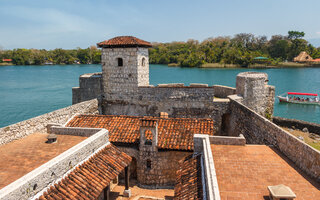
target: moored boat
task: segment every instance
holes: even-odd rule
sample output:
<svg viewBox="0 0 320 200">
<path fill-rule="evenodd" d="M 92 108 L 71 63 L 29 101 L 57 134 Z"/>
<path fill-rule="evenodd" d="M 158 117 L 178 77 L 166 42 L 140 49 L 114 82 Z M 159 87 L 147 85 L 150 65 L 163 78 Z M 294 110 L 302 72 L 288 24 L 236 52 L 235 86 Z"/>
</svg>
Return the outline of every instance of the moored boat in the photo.
<svg viewBox="0 0 320 200">
<path fill-rule="evenodd" d="M 277 96 L 280 102 L 292 103 L 301 104 L 316 105 L 320 105 L 320 100 L 319 102 L 318 94 L 310 93 L 289 92 L 288 92 L 287 93 Z M 283 95 L 287 94 L 286 95 L 286 96 Z"/>
</svg>

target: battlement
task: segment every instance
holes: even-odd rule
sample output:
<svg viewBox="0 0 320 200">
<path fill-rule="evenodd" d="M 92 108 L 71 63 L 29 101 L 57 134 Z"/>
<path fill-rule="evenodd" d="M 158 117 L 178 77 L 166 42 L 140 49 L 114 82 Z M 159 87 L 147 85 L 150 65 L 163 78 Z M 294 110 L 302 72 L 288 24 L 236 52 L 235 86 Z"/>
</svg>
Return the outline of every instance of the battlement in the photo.
<svg viewBox="0 0 320 200">
<path fill-rule="evenodd" d="M 88 99 L 99 98 L 99 108 L 100 114 L 115 115 L 150 116 L 158 116 L 162 112 L 166 112 L 171 117 L 179 117 L 210 118 L 216 121 L 218 127 L 222 127 L 222 122 L 228 120 L 229 106 L 229 102 L 227 96 L 237 94 L 243 98 L 242 103 L 264 116 L 272 116 L 273 108 L 274 87 L 268 85 L 268 77 L 266 73 L 248 72 L 240 73 L 237 77 L 237 81 L 236 88 L 218 85 L 209 86 L 208 84 L 194 83 L 187 85 L 183 83 L 168 83 L 155 85 L 149 85 L 149 58 L 148 51 L 149 43 L 134 37 L 117 37 L 98 44 L 102 49 L 102 73 L 85 74 L 80 76 L 80 88 L 73 88 L 73 103 L 77 103 Z"/>
<path fill-rule="evenodd" d="M 163 88 L 203 88 L 214 87 L 212 86 L 208 86 L 208 84 L 194 83 L 190 83 L 190 85 L 189 86 L 185 85 L 183 84 L 185 83 L 169 83 L 165 84 L 157 84 L 156 86 L 152 85 L 144 86 L 140 86 L 140 88 L 156 88 L 154 87 Z"/>
</svg>

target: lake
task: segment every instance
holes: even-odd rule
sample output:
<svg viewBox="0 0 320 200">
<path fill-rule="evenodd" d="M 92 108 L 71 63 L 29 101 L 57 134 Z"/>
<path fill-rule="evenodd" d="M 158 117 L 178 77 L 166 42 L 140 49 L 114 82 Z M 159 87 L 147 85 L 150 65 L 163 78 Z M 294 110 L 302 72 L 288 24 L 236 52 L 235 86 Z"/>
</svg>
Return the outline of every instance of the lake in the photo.
<svg viewBox="0 0 320 200">
<path fill-rule="evenodd" d="M 78 79 L 81 74 L 101 71 L 101 65 L 52 65 L 50 66 L 0 66 L 0 127 L 2 127 L 71 105 L 72 97 L 72 92 L 71 88 L 79 86 Z M 276 86 L 276 96 L 289 91 L 296 92 L 301 92 L 320 93 L 320 68 L 292 68 L 270 69 L 214 69 L 192 68 L 169 67 L 165 65 L 150 65 L 150 84 L 155 85 L 161 83 L 184 83 L 187 85 L 191 83 L 206 83 L 210 85 L 217 84 L 235 87 L 236 75 L 241 72 L 248 71 L 266 72 L 269 76 L 269 84 Z M 274 115 L 282 117 L 297 119 L 313 122 L 320 123 L 320 106 L 292 104 L 279 103 L 277 99 L 275 105 Z"/>
</svg>

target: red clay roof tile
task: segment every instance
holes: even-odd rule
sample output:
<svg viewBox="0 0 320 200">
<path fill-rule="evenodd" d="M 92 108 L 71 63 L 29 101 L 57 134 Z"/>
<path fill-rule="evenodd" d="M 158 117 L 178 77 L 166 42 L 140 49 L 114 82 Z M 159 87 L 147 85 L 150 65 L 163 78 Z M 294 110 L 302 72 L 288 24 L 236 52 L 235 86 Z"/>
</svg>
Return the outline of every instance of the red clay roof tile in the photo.
<svg viewBox="0 0 320 200">
<path fill-rule="evenodd" d="M 109 185 L 110 181 L 114 179 L 125 167 L 129 165 L 131 161 L 131 157 L 117 149 L 116 147 L 110 144 L 76 168 L 59 182 L 50 187 L 43 195 L 39 197 L 39 200 L 51 200 L 66 199 L 64 200 L 73 199 L 81 199 L 85 200 L 90 199 L 97 199 L 105 187 Z"/>
<path fill-rule="evenodd" d="M 213 135 L 217 132 L 212 119 L 181 118 L 169 118 L 147 117 L 126 116 L 104 115 L 77 115 L 65 126 L 70 127 L 106 128 L 109 132 L 109 138 L 110 142 L 121 143 L 139 143 L 140 135 L 140 127 L 141 123 L 140 120 L 144 121 L 149 120 L 148 123 L 142 122 L 144 125 L 153 126 L 155 125 L 149 123 L 150 119 L 154 124 L 155 120 L 158 122 L 158 148 L 163 149 L 188 150 L 193 150 L 193 134 L 204 134 Z M 152 136 L 151 132 L 146 132 L 146 140 L 152 140 Z"/>
<path fill-rule="evenodd" d="M 175 188 L 175 194 L 174 199 L 176 200 L 193 199 L 203 199 L 202 183 L 201 162 L 201 154 L 195 156 L 193 155 L 188 156 L 183 159 L 184 160 L 179 161 L 180 167 L 180 168 L 176 173 L 177 176 Z"/>
<path fill-rule="evenodd" d="M 104 41 L 97 44 L 98 47 L 110 48 L 121 47 L 152 47 L 151 43 L 148 42 L 132 36 L 118 36 L 120 37 L 115 37 L 111 39 L 107 40 Z"/>
</svg>

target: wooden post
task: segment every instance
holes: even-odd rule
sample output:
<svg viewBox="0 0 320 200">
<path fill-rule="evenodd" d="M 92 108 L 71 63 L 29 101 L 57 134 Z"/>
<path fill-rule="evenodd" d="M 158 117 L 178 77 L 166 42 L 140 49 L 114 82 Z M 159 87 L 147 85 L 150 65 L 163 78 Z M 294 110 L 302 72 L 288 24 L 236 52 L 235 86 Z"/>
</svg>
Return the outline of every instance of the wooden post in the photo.
<svg viewBox="0 0 320 200">
<path fill-rule="evenodd" d="M 125 167 L 125 190 L 128 190 L 129 188 L 129 166 Z"/>
<path fill-rule="evenodd" d="M 110 200 L 110 185 L 108 185 L 104 190 L 104 200 Z"/>
</svg>

